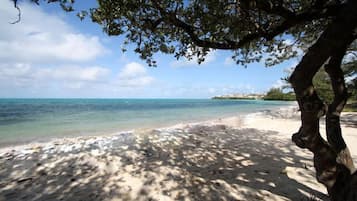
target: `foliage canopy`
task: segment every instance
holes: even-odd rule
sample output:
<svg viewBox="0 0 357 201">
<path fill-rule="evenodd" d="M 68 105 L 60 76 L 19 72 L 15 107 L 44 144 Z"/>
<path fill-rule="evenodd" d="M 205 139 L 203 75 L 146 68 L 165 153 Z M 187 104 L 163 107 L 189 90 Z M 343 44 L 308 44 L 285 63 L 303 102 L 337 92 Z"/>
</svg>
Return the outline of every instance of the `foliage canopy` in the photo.
<svg viewBox="0 0 357 201">
<path fill-rule="evenodd" d="M 292 92 L 290 92 L 284 93 L 282 89 L 278 88 L 271 88 L 264 97 L 263 99 L 266 100 L 279 100 L 288 101 L 292 101 L 296 100 L 295 94 Z"/>
<path fill-rule="evenodd" d="M 338 0 L 219 0 L 194 0 L 190 1 L 178 0 L 165 1 L 161 0 L 98 0 L 98 7 L 78 12 L 80 19 L 90 15 L 92 21 L 101 25 L 104 31 L 110 35 L 125 35 L 125 44 L 133 43 L 136 45 L 135 52 L 139 53 L 141 58 L 146 60 L 149 65 L 157 66 L 153 56 L 157 52 L 173 54 L 178 58 L 183 56 L 191 59 L 197 56 L 199 64 L 203 61 L 208 52 L 213 49 L 224 49 L 232 51 L 232 58 L 239 64 L 245 64 L 263 59 L 267 65 L 274 65 L 292 57 L 296 56 L 298 48 L 306 49 L 327 26 L 330 19 L 334 17 L 343 3 Z M 43 0 L 47 2 L 58 2 L 65 11 L 73 11 L 74 0 Z M 37 3 L 42 0 L 30 0 Z"/>
</svg>

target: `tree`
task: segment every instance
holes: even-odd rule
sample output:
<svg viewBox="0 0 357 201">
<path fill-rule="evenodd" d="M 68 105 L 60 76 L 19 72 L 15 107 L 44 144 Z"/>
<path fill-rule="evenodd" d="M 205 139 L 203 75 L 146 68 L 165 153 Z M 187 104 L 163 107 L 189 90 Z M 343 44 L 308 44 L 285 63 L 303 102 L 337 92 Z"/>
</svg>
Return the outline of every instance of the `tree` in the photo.
<svg viewBox="0 0 357 201">
<path fill-rule="evenodd" d="M 334 96 L 332 87 L 330 83 L 330 79 L 328 75 L 325 71 L 324 69 L 320 69 L 316 74 L 313 79 L 313 84 L 316 89 L 318 96 L 325 102 L 329 104 L 332 102 Z"/>
<path fill-rule="evenodd" d="M 349 90 L 351 94 L 352 100 L 355 101 L 357 100 L 357 41 L 355 41 L 350 47 L 347 53 L 347 60 L 342 66 L 343 69 L 346 77 L 349 79 L 348 86 Z"/>
<path fill-rule="evenodd" d="M 315 75 L 313 79 L 313 84 L 316 90 L 319 97 L 325 102 L 329 104 L 331 103 L 334 97 L 334 95 L 329 76 L 323 68 L 321 68 Z M 348 90 L 349 95 L 349 99 L 347 99 L 351 102 L 355 102 L 357 97 L 356 98 L 357 87 L 356 82 L 357 84 L 357 60 L 352 60 L 354 61 L 348 61 L 342 64 L 341 68 L 342 68 L 345 78 Z M 280 79 L 284 80 L 284 84 L 283 89 L 292 89 L 291 85 L 289 83 L 289 78 L 292 71 L 291 72 L 289 71 L 291 70 L 285 72 L 289 75 Z M 354 54 L 351 56 L 355 56 Z"/>
<path fill-rule="evenodd" d="M 151 66 L 157 66 L 152 56 L 158 52 L 173 54 L 178 58 L 183 56 L 190 58 L 197 57 L 199 63 L 203 61 L 208 52 L 212 49 L 230 50 L 237 64 L 245 64 L 260 60 L 264 58 L 267 65 L 273 65 L 295 56 L 297 52 L 296 47 L 303 49 L 305 53 L 289 80 L 294 90 L 301 113 L 302 124 L 300 130 L 293 135 L 292 139 L 299 147 L 309 149 L 314 155 L 314 164 L 318 181 L 325 185 L 332 200 L 357 200 L 357 173 L 353 173 L 354 167 L 350 154 L 341 133 L 340 122 L 340 114 L 346 102 L 348 95 L 341 64 L 348 49 L 356 38 L 357 16 L 357 0 L 351 0 L 214 0 L 194 0 L 190 1 L 178 0 L 98 0 L 98 7 L 79 12 L 79 18 L 89 14 L 92 21 L 102 26 L 104 31 L 110 35 L 125 35 L 126 40 L 125 44 L 132 43 L 136 45 L 135 51 Z M 321 100 L 316 92 L 312 80 L 321 67 L 325 68 L 330 80 L 334 95 L 332 102 L 328 105 Z M 319 119 L 326 114 L 327 143 L 321 136 L 319 130 Z M 72 5 L 73 0 L 46 0 L 50 2 L 59 2 L 64 9 L 68 11 L 73 10 Z M 41 0 L 31 0 L 37 3 Z"/>
<path fill-rule="evenodd" d="M 316 89 L 317 93 L 322 100 L 329 104 L 333 101 L 334 95 L 332 87 L 330 84 L 330 79 L 328 75 L 325 71 L 324 69 L 320 69 L 316 74 L 313 79 L 313 83 Z M 346 83 L 347 85 L 349 95 L 349 99 L 347 100 L 355 101 L 356 99 L 356 92 L 357 88 L 356 83 L 356 78 L 357 62 L 350 62 L 343 64 L 342 67 L 341 67 L 343 71 L 345 76 L 345 80 L 350 80 Z"/>
<path fill-rule="evenodd" d="M 295 94 L 292 92 L 290 92 L 284 93 L 282 89 L 280 88 L 271 88 L 264 97 L 263 99 L 266 100 L 278 100 L 291 101 L 296 100 L 295 98 Z"/>
</svg>

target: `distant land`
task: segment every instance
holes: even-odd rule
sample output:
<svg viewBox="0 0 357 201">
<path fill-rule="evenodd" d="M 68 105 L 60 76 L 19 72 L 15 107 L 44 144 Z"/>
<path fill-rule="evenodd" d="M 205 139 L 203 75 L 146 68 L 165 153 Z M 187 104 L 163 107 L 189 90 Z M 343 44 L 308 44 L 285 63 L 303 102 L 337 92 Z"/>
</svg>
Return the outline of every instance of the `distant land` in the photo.
<svg viewBox="0 0 357 201">
<path fill-rule="evenodd" d="M 265 94 L 237 94 L 239 93 L 235 94 L 221 95 L 212 97 L 212 99 L 234 99 L 251 100 L 260 100 L 264 98 L 265 96 Z"/>
</svg>

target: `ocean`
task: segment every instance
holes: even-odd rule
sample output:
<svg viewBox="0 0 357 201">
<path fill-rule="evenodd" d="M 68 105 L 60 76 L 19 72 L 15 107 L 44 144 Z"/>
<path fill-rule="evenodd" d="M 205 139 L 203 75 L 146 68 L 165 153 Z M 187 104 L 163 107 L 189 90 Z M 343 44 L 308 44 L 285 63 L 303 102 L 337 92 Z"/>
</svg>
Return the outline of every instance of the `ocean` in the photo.
<svg viewBox="0 0 357 201">
<path fill-rule="evenodd" d="M 46 141 L 53 138 L 57 138 L 75 136 L 86 136 L 108 134 L 135 129 L 139 129 L 154 128 L 168 126 L 180 123 L 186 123 L 221 118 L 236 115 L 242 115 L 263 110 L 275 108 L 291 104 L 288 102 L 255 100 L 224 100 L 202 99 L 0 99 L 0 147 L 16 144 L 20 144 L 35 141 Z"/>
</svg>

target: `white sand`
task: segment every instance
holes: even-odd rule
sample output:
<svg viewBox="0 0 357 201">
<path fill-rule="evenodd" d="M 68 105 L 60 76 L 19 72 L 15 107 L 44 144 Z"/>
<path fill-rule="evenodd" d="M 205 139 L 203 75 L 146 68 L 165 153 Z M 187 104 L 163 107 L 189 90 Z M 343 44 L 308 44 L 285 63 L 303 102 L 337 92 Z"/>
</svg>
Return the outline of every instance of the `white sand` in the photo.
<svg viewBox="0 0 357 201">
<path fill-rule="evenodd" d="M 295 107 L 287 107 L 283 109 L 252 114 L 242 117 L 233 117 L 186 125 L 177 125 L 172 127 L 153 130 L 141 130 L 110 136 L 87 137 L 58 140 L 47 143 L 14 147 L 0 150 L 0 200 L 155 200 L 250 200 L 308 200 L 312 198 L 319 200 L 327 200 L 324 187 L 316 182 L 312 162 L 312 155 L 291 143 L 291 134 L 297 131 L 300 125 L 298 114 Z M 357 155 L 357 114 L 350 113 L 343 116 L 343 131 L 356 163 Z"/>
</svg>

